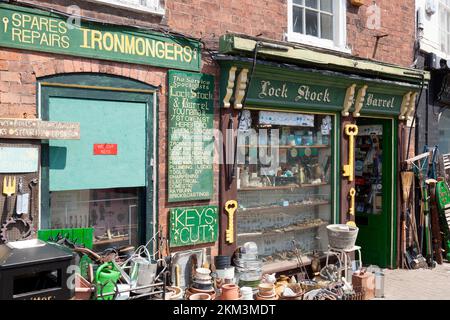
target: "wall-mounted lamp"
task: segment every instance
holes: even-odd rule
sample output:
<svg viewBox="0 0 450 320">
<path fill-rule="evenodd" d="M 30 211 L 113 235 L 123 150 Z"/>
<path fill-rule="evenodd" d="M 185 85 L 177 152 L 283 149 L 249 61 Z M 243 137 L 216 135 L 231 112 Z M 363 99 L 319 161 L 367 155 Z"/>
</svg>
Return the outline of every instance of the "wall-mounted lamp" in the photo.
<svg viewBox="0 0 450 320">
<path fill-rule="evenodd" d="M 365 4 L 365 0 L 351 0 L 351 4 L 354 6 L 355 6 L 359 7 Z"/>
<path fill-rule="evenodd" d="M 426 0 L 425 5 L 425 10 L 428 15 L 434 15 L 437 11 L 437 1 L 435 0 Z"/>
</svg>

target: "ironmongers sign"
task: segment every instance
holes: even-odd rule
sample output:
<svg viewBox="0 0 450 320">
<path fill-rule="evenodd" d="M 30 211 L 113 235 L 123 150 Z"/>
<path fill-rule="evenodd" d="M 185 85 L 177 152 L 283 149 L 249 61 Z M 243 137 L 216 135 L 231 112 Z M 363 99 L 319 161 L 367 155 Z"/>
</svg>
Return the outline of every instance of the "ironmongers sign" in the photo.
<svg viewBox="0 0 450 320">
<path fill-rule="evenodd" d="M 38 10 L 0 3 L 0 46 L 80 56 L 108 60 L 175 68 L 196 71 L 200 71 L 200 43 L 194 40 L 151 32 L 138 31 L 134 29 L 115 26 L 107 26 L 90 22 L 83 22 L 79 25 L 67 23 L 68 19 L 62 16 Z"/>
<path fill-rule="evenodd" d="M 170 247 L 192 245 L 214 242 L 218 239 L 218 206 L 202 206 L 200 207 L 172 208 L 170 211 Z"/>
<path fill-rule="evenodd" d="M 0 138 L 21 139 L 71 140 L 80 140 L 80 123 L 60 122 L 54 122 L 37 120 L 21 119 L 0 119 Z"/>
</svg>

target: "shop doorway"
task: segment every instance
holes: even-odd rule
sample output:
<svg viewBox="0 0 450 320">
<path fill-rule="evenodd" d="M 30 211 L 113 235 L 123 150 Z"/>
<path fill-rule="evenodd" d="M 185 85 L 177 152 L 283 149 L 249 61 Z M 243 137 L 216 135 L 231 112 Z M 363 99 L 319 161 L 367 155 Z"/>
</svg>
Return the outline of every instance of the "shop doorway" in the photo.
<svg viewBox="0 0 450 320">
<path fill-rule="evenodd" d="M 72 122 L 80 123 L 80 140 L 53 140 L 42 147 L 42 188 L 41 229 L 54 229 L 94 228 L 94 250 L 100 251 L 107 247 L 137 246 L 146 242 L 155 232 L 154 227 L 157 223 L 154 207 L 154 170 L 152 165 L 154 152 L 153 112 L 154 100 L 154 90 L 147 85 L 128 79 L 103 75 L 88 75 L 69 75 L 53 77 L 42 81 L 41 117 L 49 121 Z"/>
<path fill-rule="evenodd" d="M 394 174 L 395 170 L 395 151 L 393 147 L 393 121 L 387 119 L 361 118 L 357 120 L 359 130 L 355 143 L 355 182 L 356 196 L 355 201 L 356 223 L 359 228 L 357 244 L 362 247 L 363 263 L 383 267 L 391 266 L 393 259 L 392 225 L 395 212 L 394 198 L 395 186 Z"/>
</svg>

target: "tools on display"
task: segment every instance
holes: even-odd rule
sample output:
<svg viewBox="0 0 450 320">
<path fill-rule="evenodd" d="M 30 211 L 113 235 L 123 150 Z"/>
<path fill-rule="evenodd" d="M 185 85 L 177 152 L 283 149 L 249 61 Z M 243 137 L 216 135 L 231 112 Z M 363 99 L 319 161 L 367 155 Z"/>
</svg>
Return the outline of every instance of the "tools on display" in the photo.
<svg viewBox="0 0 450 320">
<path fill-rule="evenodd" d="M 8 215 L 11 210 L 12 204 L 12 200 L 11 198 L 14 193 L 15 195 L 16 189 L 16 177 L 6 176 L 4 176 L 3 183 L 3 194 L 7 197 L 6 200 L 6 211 Z"/>
</svg>

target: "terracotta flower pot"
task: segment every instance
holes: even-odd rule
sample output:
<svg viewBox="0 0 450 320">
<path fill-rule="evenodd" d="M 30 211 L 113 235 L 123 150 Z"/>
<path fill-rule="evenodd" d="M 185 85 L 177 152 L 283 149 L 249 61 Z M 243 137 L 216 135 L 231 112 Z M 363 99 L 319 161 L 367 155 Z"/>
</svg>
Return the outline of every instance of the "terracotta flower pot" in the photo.
<svg viewBox="0 0 450 320">
<path fill-rule="evenodd" d="M 205 293 L 197 293 L 193 294 L 189 296 L 189 300 L 211 300 L 211 296 L 209 294 Z"/>
<path fill-rule="evenodd" d="M 239 298 L 239 288 L 237 285 L 233 284 L 224 284 L 222 287 L 222 300 L 238 300 Z"/>
</svg>

